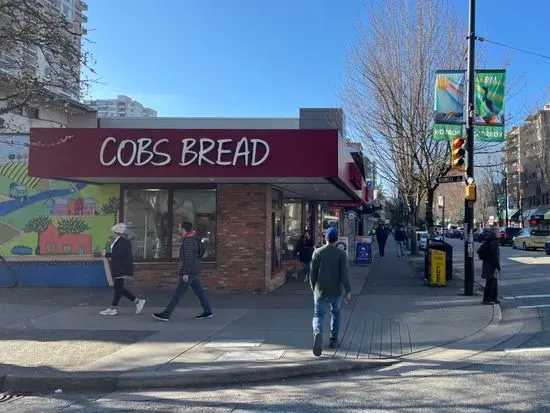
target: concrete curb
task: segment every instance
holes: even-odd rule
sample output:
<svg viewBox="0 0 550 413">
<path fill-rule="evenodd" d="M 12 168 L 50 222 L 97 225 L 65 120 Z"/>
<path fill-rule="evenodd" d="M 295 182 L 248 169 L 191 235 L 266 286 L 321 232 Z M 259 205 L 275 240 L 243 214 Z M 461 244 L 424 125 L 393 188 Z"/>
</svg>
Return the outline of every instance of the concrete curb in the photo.
<svg viewBox="0 0 550 413">
<path fill-rule="evenodd" d="M 230 370 L 213 369 L 209 370 L 203 368 L 181 372 L 155 373 L 81 373 L 77 372 L 49 374 L 7 374 L 0 379 L 1 391 L 32 392 L 46 393 L 60 389 L 65 392 L 70 391 L 100 391 L 111 392 L 116 390 L 141 389 L 146 388 L 211 387 L 222 385 L 244 383 L 264 382 L 309 376 L 321 376 L 354 371 L 387 367 L 400 361 L 393 359 L 382 359 L 376 360 L 364 359 L 326 359 L 304 362 L 261 365 L 249 365 L 236 367 Z"/>
</svg>

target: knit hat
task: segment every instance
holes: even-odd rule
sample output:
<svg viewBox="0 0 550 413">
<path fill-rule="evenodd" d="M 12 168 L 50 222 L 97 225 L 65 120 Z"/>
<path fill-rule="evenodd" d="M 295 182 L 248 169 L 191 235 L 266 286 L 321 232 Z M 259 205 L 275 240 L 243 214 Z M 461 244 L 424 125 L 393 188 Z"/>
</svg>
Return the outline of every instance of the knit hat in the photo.
<svg viewBox="0 0 550 413">
<path fill-rule="evenodd" d="M 123 223 L 118 223 L 111 228 L 111 232 L 119 234 L 124 234 L 127 230 L 127 228 L 125 224 Z"/>
<path fill-rule="evenodd" d="M 339 234 L 338 229 L 333 227 L 331 227 L 327 229 L 326 234 L 327 240 L 330 242 L 334 242 L 338 240 Z"/>
</svg>

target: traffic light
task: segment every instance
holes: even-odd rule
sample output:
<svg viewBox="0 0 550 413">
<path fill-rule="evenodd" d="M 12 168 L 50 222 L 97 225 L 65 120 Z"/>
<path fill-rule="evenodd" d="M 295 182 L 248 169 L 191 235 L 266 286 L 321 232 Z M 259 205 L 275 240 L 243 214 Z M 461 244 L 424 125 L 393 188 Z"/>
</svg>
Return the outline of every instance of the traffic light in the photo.
<svg viewBox="0 0 550 413">
<path fill-rule="evenodd" d="M 454 139 L 453 138 L 451 152 L 452 150 L 452 163 L 451 165 L 453 170 L 464 172 L 466 171 L 466 151 L 465 147 L 466 141 L 464 138 L 458 138 Z"/>
</svg>

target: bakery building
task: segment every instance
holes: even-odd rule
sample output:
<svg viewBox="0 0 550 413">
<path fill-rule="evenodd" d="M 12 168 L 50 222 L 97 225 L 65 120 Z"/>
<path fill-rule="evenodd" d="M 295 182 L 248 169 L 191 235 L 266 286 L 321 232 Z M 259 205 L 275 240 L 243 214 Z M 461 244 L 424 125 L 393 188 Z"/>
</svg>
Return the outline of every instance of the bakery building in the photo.
<svg viewBox="0 0 550 413">
<path fill-rule="evenodd" d="M 142 287 L 171 287 L 175 284 L 180 240 L 178 226 L 183 220 L 192 222 L 206 246 L 202 279 L 206 288 L 225 291 L 268 293 L 284 283 L 288 273 L 299 267 L 294 255 L 295 244 L 305 229 L 309 229 L 317 245 L 322 243 L 322 233 L 330 225 L 336 225 L 351 244 L 362 226 L 355 211 L 368 201 L 364 160 L 359 148 L 347 144 L 343 133 L 344 117 L 340 109 L 301 109 L 299 117 L 286 119 L 236 118 L 120 118 L 98 119 L 96 128 L 61 129 L 53 128 L 32 129 L 30 134 L 29 177 L 63 183 L 69 192 L 52 193 L 42 200 L 50 205 L 46 228 L 37 236 L 45 246 L 45 240 L 60 240 L 57 244 L 49 242 L 49 251 L 39 251 L 41 259 L 55 260 L 50 251 L 85 251 L 78 259 L 85 260 L 91 245 L 93 256 L 106 244 L 109 228 L 114 222 L 123 221 L 130 227 L 134 237 L 135 282 Z M 64 199 L 63 217 L 54 217 L 60 199 Z M 62 239 L 68 232 L 71 236 L 65 244 Z M 86 245 L 80 246 L 79 242 L 90 238 Z M 40 230 L 35 224 L 25 227 Z M 61 235 L 55 236 L 56 227 Z"/>
</svg>

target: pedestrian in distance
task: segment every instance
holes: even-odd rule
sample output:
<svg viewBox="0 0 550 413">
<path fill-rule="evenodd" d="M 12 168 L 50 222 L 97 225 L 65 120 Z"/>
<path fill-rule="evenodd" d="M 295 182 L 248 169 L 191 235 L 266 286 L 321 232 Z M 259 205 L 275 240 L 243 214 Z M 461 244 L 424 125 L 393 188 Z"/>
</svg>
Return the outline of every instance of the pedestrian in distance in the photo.
<svg viewBox="0 0 550 413">
<path fill-rule="evenodd" d="M 376 239 L 379 246 L 379 255 L 380 257 L 384 257 L 385 250 L 385 246 L 388 236 L 388 232 L 386 228 L 382 225 L 376 231 Z"/>
<path fill-rule="evenodd" d="M 182 222 L 180 229 L 182 240 L 180 248 L 180 262 L 178 274 L 178 285 L 171 300 L 165 310 L 159 313 L 154 313 L 153 318 L 162 321 L 168 321 L 183 295 L 191 287 L 199 299 L 203 309 L 202 313 L 195 318 L 198 319 L 208 319 L 213 317 L 212 310 L 199 278 L 200 272 L 200 258 L 204 256 L 205 252 L 205 248 L 196 232 L 192 230 L 192 224 L 189 222 Z"/>
<path fill-rule="evenodd" d="M 314 304 L 314 313 L 312 322 L 313 330 L 313 354 L 317 357 L 321 356 L 323 349 L 323 324 L 326 311 L 330 307 L 331 315 L 329 348 L 334 348 L 338 347 L 338 337 L 340 326 L 340 315 L 343 302 L 349 303 L 351 299 L 351 290 L 348 273 L 348 265 L 347 254 L 335 245 L 339 235 L 337 228 L 329 228 L 326 232 L 327 244 L 315 250 L 312 259 L 310 277 L 310 285 L 313 292 Z"/>
<path fill-rule="evenodd" d="M 114 281 L 114 294 L 112 302 L 112 306 L 100 312 L 100 315 L 107 316 L 114 316 L 118 314 L 118 305 L 122 295 L 134 303 L 136 308 L 135 312 L 138 314 L 142 311 L 146 301 L 138 298 L 128 290 L 124 286 L 126 278 L 133 277 L 133 262 L 132 247 L 130 239 L 126 236 L 127 228 L 125 224 L 119 223 L 112 227 L 111 230 L 114 240 L 110 248 L 110 253 L 103 249 L 102 255 L 109 259 L 111 274 Z"/>
<path fill-rule="evenodd" d="M 499 296 L 499 280 L 501 270 L 500 261 L 500 243 L 495 232 L 496 228 L 487 234 L 484 241 L 477 251 L 479 258 L 483 261 L 482 268 L 481 278 L 485 279 L 486 281 L 482 303 L 487 305 L 500 303 Z"/>
<path fill-rule="evenodd" d="M 303 265 L 304 281 L 305 283 L 309 282 L 309 276 L 311 265 L 312 256 L 314 251 L 314 243 L 312 239 L 308 230 L 305 230 L 302 237 L 300 239 L 297 244 L 296 250 L 296 254 Z"/>
<path fill-rule="evenodd" d="M 405 256 L 404 255 L 403 246 L 405 239 L 405 235 L 404 231 L 401 227 L 397 227 L 399 228 L 396 228 L 394 237 L 397 245 L 396 244 L 397 252 L 397 257 Z"/>
</svg>

